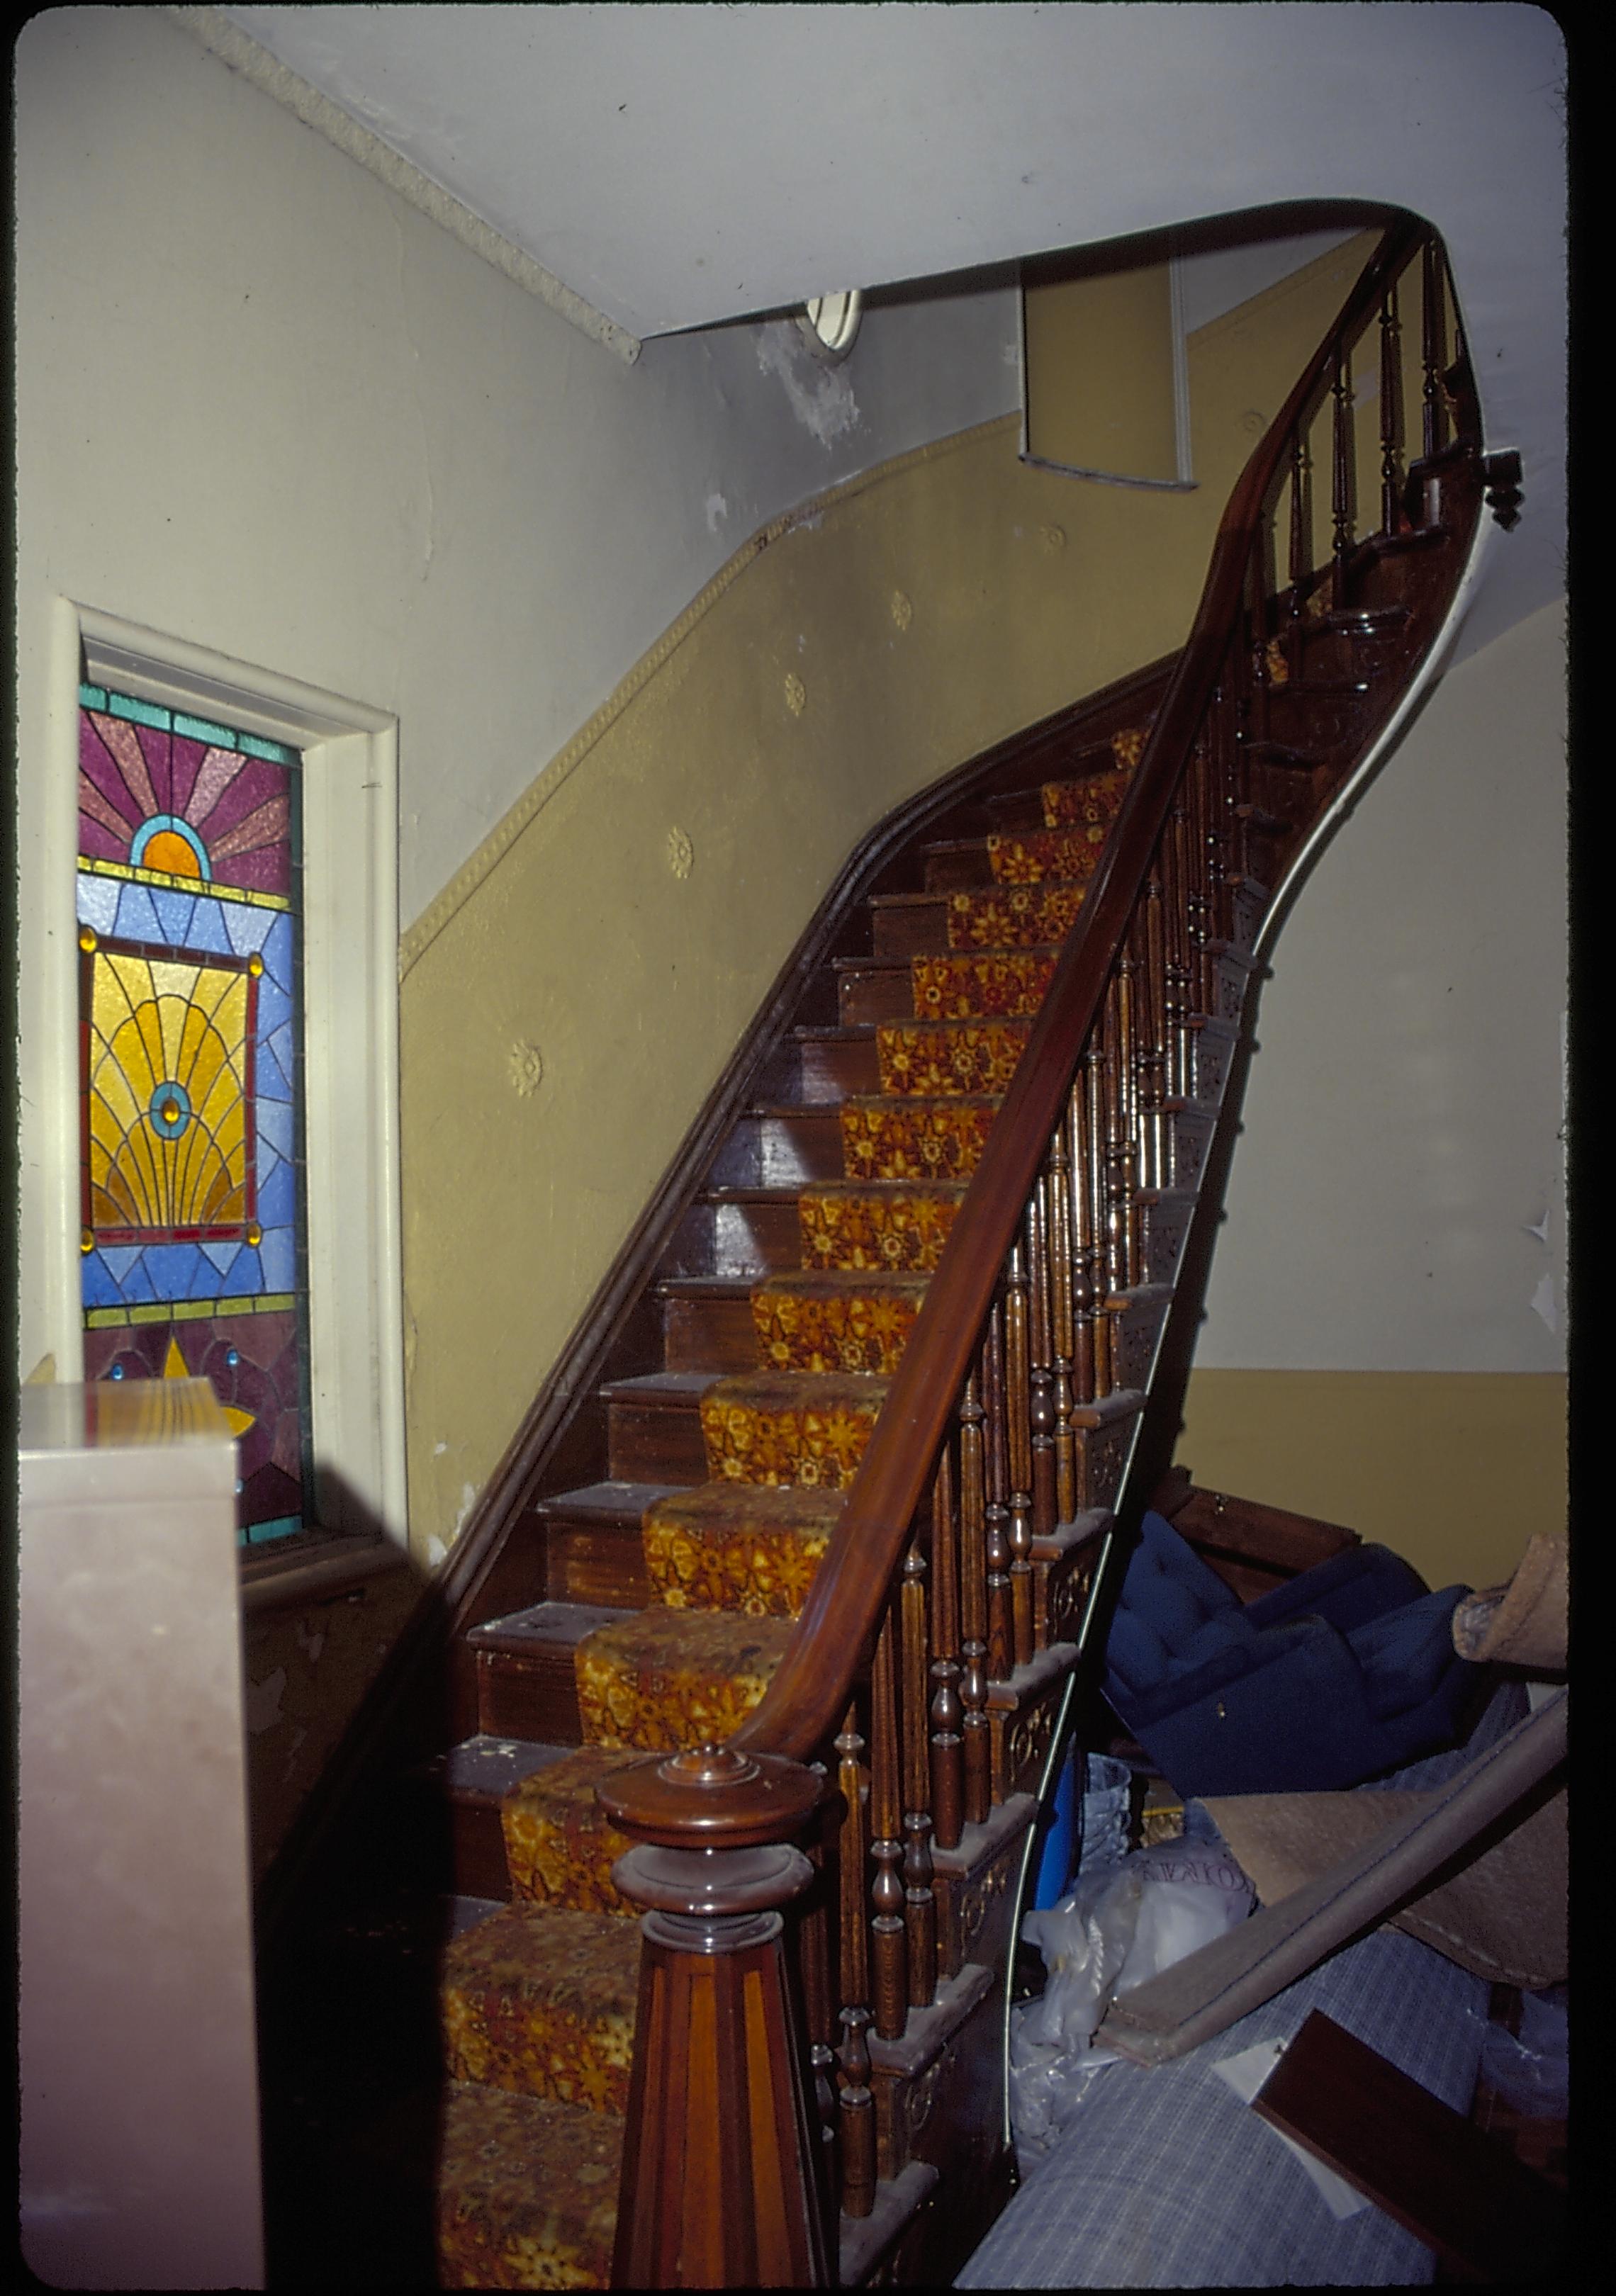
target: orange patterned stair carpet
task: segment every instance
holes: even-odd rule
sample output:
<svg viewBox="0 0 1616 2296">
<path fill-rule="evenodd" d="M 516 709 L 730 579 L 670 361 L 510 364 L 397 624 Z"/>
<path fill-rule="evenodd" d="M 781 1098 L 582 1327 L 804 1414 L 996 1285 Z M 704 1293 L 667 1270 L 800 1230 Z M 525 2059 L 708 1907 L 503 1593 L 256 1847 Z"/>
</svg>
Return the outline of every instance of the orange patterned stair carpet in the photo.
<svg viewBox="0 0 1616 2296">
<path fill-rule="evenodd" d="M 902 1350 L 1144 742 L 1138 730 L 1113 737 L 1115 765 L 1042 789 L 1043 830 L 987 840 L 993 886 L 947 897 L 948 952 L 911 960 L 914 1017 L 876 1025 L 881 1092 L 848 1098 L 840 1110 L 844 1177 L 805 1186 L 799 1196 L 800 1267 L 759 1278 L 751 1290 L 758 1369 L 714 1378 L 699 1400 L 706 1481 L 658 1496 L 641 1522 L 644 1569 L 656 1601 L 586 1633 L 573 1656 L 584 1744 L 540 1767 L 504 1797 L 500 1818 L 513 1901 L 457 1939 L 444 1962 L 442 2013 L 449 2070 L 438 2207 L 439 2256 L 447 2285 L 516 2287 L 606 2285 L 635 2006 L 638 1928 L 611 1875 L 628 1843 L 603 1818 L 595 1787 L 625 1761 L 730 1735 L 767 1686 L 832 1536 Z"/>
</svg>

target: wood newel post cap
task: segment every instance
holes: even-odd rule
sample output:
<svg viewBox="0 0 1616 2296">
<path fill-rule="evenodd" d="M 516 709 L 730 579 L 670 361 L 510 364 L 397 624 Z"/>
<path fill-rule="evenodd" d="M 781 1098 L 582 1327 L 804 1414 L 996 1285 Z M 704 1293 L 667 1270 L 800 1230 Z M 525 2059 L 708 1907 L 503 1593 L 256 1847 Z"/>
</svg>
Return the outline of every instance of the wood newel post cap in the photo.
<svg viewBox="0 0 1616 2296">
<path fill-rule="evenodd" d="M 642 1841 L 677 1850 L 730 1850 L 791 1841 L 834 1788 L 823 1771 L 779 1757 L 710 1742 L 694 1749 L 644 1761 L 614 1774 L 596 1786 L 596 1798 L 619 1830 Z"/>
</svg>

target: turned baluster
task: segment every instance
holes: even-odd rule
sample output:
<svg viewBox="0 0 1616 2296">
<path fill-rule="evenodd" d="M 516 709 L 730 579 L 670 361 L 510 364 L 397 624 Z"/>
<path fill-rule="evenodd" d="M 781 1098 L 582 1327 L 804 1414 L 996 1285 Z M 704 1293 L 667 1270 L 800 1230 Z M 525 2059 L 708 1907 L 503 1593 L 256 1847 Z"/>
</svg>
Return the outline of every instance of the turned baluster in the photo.
<svg viewBox="0 0 1616 2296">
<path fill-rule="evenodd" d="M 1007 1265 L 1005 1310 L 1005 1391 L 1006 1451 L 1010 1487 L 1007 1531 L 1013 1664 L 1026 1664 L 1033 1652 L 1033 1616 L 1030 1545 L 1033 1518 L 1030 1406 L 1029 1291 L 1026 1255 L 1020 1239 L 1011 1245 Z"/>
<path fill-rule="evenodd" d="M 1251 822 L 1251 751 L 1237 735 L 1234 723 L 1226 723 L 1217 761 L 1217 916 L 1218 939 L 1230 941 L 1235 935 L 1235 886 L 1251 873 L 1251 856 L 1245 840 Z"/>
<path fill-rule="evenodd" d="M 905 1915 L 909 2006 L 927 2007 L 934 1997 L 937 1970 L 937 1926 L 931 1852 L 932 1826 L 927 1700 L 928 1632 L 925 1559 L 915 1538 L 906 1558 L 899 1597 L 901 1650 L 899 1704 L 903 1799 Z"/>
<path fill-rule="evenodd" d="M 1087 1055 L 1080 1062 L 1069 1099 L 1069 1116 L 1071 1147 L 1070 1172 L 1073 1324 L 1073 1404 L 1090 1404 L 1096 1397 L 1095 1315 L 1097 1303 L 1094 1282 L 1092 1201 L 1089 1177 L 1094 1152 L 1088 1116 Z"/>
<path fill-rule="evenodd" d="M 870 1860 L 874 1870 L 870 1886 L 871 1995 L 875 2034 L 882 2039 L 900 2038 L 906 2021 L 907 1997 L 906 1897 L 900 1871 L 903 1859 L 900 1757 L 897 1723 L 893 1621 L 890 1611 L 882 1620 L 872 1669 L 870 1699 Z"/>
<path fill-rule="evenodd" d="M 1187 776 L 1185 904 L 1189 959 L 1188 995 L 1185 1010 L 1191 1030 L 1186 1044 L 1185 1076 L 1189 1075 L 1194 1016 L 1208 1009 L 1208 940 L 1211 932 L 1208 893 L 1209 851 L 1207 824 L 1207 736 L 1204 729 L 1196 736 Z"/>
<path fill-rule="evenodd" d="M 1140 1067 L 1142 1143 L 1141 1185 L 1154 1193 L 1165 1185 L 1164 1102 L 1166 1097 L 1169 1025 L 1166 972 L 1166 936 L 1161 868 L 1161 854 L 1147 882 L 1142 926 L 1142 1046 Z"/>
<path fill-rule="evenodd" d="M 1401 510 L 1400 451 L 1403 437 L 1403 401 L 1398 283 L 1390 283 L 1382 297 L 1379 320 L 1381 332 L 1380 406 L 1382 502 L 1382 529 L 1388 535 L 1397 533 L 1404 523 Z"/>
<path fill-rule="evenodd" d="M 1208 942 L 1203 946 L 1202 1012 L 1210 1013 L 1217 1009 L 1217 952 L 1210 943 L 1227 935 L 1227 832 L 1231 801 L 1228 769 L 1232 706 L 1225 700 L 1222 714 L 1214 719 L 1214 734 L 1205 760 L 1206 914 Z"/>
<path fill-rule="evenodd" d="M 964 1759 L 958 1544 L 954 1508 L 950 1453 L 945 1443 L 933 1482 L 931 1549 L 931 1679 L 935 1685 L 930 1712 L 931 1802 L 936 1847 L 951 1850 L 959 1844 L 964 1812 Z"/>
<path fill-rule="evenodd" d="M 1146 901 L 1136 905 L 1125 949 L 1129 960 L 1127 1018 L 1128 1119 L 1128 1144 L 1127 1253 L 1129 1287 L 1142 1283 L 1143 1237 L 1140 1192 L 1146 1184 L 1147 1084 L 1150 1022 Z"/>
<path fill-rule="evenodd" d="M 980 1399 L 979 1375 L 974 1374 L 967 1379 L 959 1413 L 961 1651 L 961 1695 L 964 1815 L 967 1823 L 981 1824 L 990 1809 L 991 1749 L 988 1710 L 988 1611 L 987 1580 L 985 1413 Z"/>
<path fill-rule="evenodd" d="M 1300 678 L 1302 669 L 1305 594 L 1311 565 L 1310 465 L 1305 425 L 1299 423 L 1292 437 L 1290 460 L 1290 507 L 1288 552 L 1289 595 L 1286 655 L 1289 680 L 1293 686 Z"/>
<path fill-rule="evenodd" d="M 1014 1637 L 1009 1537 L 1008 1468 L 1005 1419 L 1004 1322 L 1002 1308 L 997 1301 L 990 1313 L 982 1365 L 985 1422 L 987 1481 L 985 1538 L 988 1628 L 987 1659 L 989 1680 L 1000 1681 L 1007 1678 L 1014 1665 Z"/>
<path fill-rule="evenodd" d="M 1026 1215 L 1026 1250 L 1029 1283 L 1029 1428 L 1031 1457 L 1032 1534 L 1036 1539 L 1051 1537 L 1057 1520 L 1054 1371 L 1053 1359 L 1047 1190 L 1042 1176 L 1035 1183 Z M 1032 1621 L 1034 1647 L 1043 1646 L 1042 1623 L 1035 1612 Z"/>
<path fill-rule="evenodd" d="M 1331 392 L 1333 400 L 1333 605 L 1337 611 L 1344 610 L 1348 603 L 1348 562 L 1353 542 L 1355 493 L 1351 409 L 1351 356 L 1349 348 L 1338 340 L 1334 352 Z"/>
<path fill-rule="evenodd" d="M 1189 1006 L 1192 954 L 1187 854 L 1188 840 L 1187 815 L 1181 791 L 1169 817 L 1164 850 L 1167 865 L 1166 913 L 1169 948 L 1166 973 L 1167 1049 L 1166 1094 L 1170 1102 L 1183 1102 L 1190 1094 L 1191 1036 Z"/>
<path fill-rule="evenodd" d="M 1442 377 L 1446 367 L 1445 325 L 1442 273 L 1435 241 L 1427 237 L 1422 251 L 1423 324 L 1422 345 L 1423 382 L 1423 454 L 1427 462 L 1440 454 L 1446 443 L 1446 407 Z"/>
<path fill-rule="evenodd" d="M 1047 1252 L 1050 1278 L 1054 1382 L 1053 1400 L 1057 1520 L 1069 1522 L 1076 1512 L 1075 1440 L 1071 1423 L 1075 1332 L 1071 1177 L 1067 1144 L 1073 1121 L 1070 1099 L 1066 1119 L 1056 1128 L 1051 1147 L 1046 1185 L 1049 1222 Z"/>
<path fill-rule="evenodd" d="M 1111 1319 L 1105 1308 L 1110 1291 L 1107 1266 L 1108 1202 L 1106 1179 L 1107 1117 L 1107 1062 L 1102 1030 L 1097 1029 L 1084 1059 L 1085 1121 L 1086 1152 L 1082 1177 L 1085 1185 L 1094 1374 L 1094 1399 L 1108 1397 L 1115 1384 Z"/>
<path fill-rule="evenodd" d="M 1128 1170 L 1126 1126 L 1128 1049 L 1123 1033 L 1126 1005 L 1125 973 L 1132 968 L 1124 948 L 1108 982 L 1104 999 L 1103 1029 L 1105 1091 L 1105 1223 L 1104 1294 L 1106 1308 L 1114 1314 L 1112 1303 L 1128 1287 Z M 1113 1377 L 1115 1374 L 1115 1343 L 1113 1335 Z"/>
<path fill-rule="evenodd" d="M 858 1731 L 856 1705 L 849 1705 L 835 1744 L 839 1759 L 838 1782 L 845 1807 L 840 1834 L 838 1871 L 840 1990 L 845 2002 L 838 2015 L 843 2037 L 838 2052 L 842 2211 L 850 2217 L 867 2217 L 873 2208 L 876 2178 L 876 2130 L 867 2034 L 871 2018 L 864 1899 L 866 1830 L 864 1770 L 860 1759 L 865 1742 Z"/>
<path fill-rule="evenodd" d="M 1254 738 L 1267 738 L 1271 729 L 1270 698 L 1271 676 L 1267 648 L 1268 639 L 1266 570 L 1266 528 L 1259 524 L 1252 537 L 1246 571 L 1247 618 L 1249 638 L 1246 652 L 1248 673 L 1245 713 L 1247 729 Z"/>
<path fill-rule="evenodd" d="M 801 1988 L 822 2148 L 821 2178 L 827 2205 L 827 2240 L 833 2243 L 833 2215 L 839 2176 L 835 2168 L 839 2117 L 835 2076 L 836 1997 L 832 1966 L 831 1923 L 825 1882 L 825 1848 L 822 1840 L 812 1844 L 808 1853 L 815 1870 L 814 1882 L 803 1898 L 794 1931 L 795 1952 Z M 823 1765 L 808 1766 L 823 1776 Z"/>
</svg>

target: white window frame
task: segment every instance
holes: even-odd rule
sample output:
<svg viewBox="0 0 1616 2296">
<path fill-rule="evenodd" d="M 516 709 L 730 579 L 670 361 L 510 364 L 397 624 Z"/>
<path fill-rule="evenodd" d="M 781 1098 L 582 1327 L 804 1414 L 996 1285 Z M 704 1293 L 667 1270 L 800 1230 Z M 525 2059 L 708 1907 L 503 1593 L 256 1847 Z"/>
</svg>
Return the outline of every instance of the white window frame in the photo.
<svg viewBox="0 0 1616 2296">
<path fill-rule="evenodd" d="M 302 755 L 305 1195 L 309 1272 L 309 1335 L 315 1520 L 324 1531 L 407 1544 L 398 1160 L 397 719 L 390 714 L 76 603 L 58 620 L 37 877 L 20 922 L 44 942 L 44 961 L 25 1025 L 25 1154 L 24 1189 L 37 1207 L 37 1307 L 58 1380 L 83 1379 L 75 901 L 78 849 L 78 689 L 80 678 L 197 713 L 296 748 Z"/>
</svg>

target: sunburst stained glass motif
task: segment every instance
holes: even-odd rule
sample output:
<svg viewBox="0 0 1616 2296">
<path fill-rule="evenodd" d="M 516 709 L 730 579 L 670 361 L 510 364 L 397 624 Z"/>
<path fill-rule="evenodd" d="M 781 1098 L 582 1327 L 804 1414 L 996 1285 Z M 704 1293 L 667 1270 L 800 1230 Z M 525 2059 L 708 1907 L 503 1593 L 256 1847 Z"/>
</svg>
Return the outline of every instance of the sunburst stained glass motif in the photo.
<svg viewBox="0 0 1616 2296">
<path fill-rule="evenodd" d="M 283 745 L 146 701 L 86 685 L 80 693 L 78 917 L 82 1105 L 82 1236 L 86 1378 L 210 1378 L 240 1441 L 240 1537 L 254 1545 L 307 1528 L 307 1298 L 300 1150 L 299 756 Z"/>
</svg>

